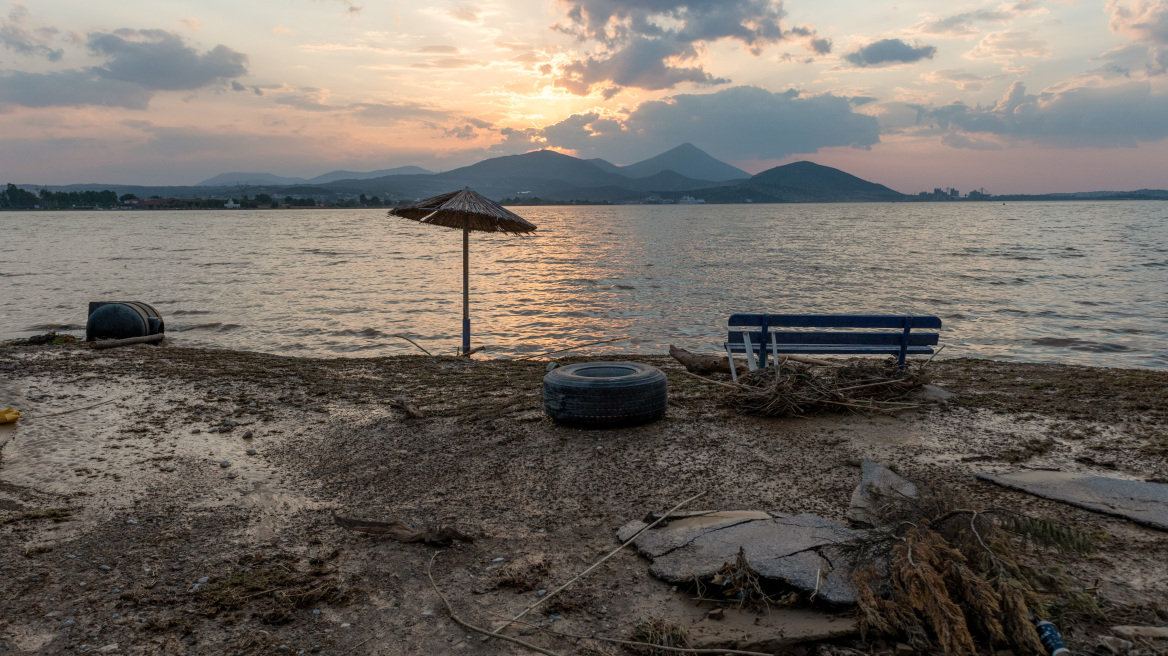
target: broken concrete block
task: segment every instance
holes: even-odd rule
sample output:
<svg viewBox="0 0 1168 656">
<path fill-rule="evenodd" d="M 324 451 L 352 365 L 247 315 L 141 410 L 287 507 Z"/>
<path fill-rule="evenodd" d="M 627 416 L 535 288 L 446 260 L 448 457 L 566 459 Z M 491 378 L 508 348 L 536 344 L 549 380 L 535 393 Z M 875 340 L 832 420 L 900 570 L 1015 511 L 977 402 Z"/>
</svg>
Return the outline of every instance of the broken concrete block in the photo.
<svg viewBox="0 0 1168 656">
<path fill-rule="evenodd" d="M 979 478 L 1045 498 L 1101 513 L 1122 517 L 1141 524 L 1162 530 L 1168 530 L 1168 485 L 1095 476 L 1046 471 L 1025 471 L 999 475 L 979 474 Z"/>
<path fill-rule="evenodd" d="M 723 564 L 735 561 L 739 547 L 743 547 L 748 563 L 762 578 L 776 580 L 807 592 L 814 592 L 818 599 L 837 604 L 854 604 L 856 591 L 851 580 L 852 566 L 842 549 L 861 541 L 866 535 L 815 515 L 757 511 L 715 511 L 700 513 L 689 513 L 647 531 L 632 544 L 644 555 L 651 559 L 650 573 L 670 583 L 687 584 L 697 579 L 711 579 Z M 617 533 L 625 542 L 647 524 L 643 522 L 630 522 Z"/>
<path fill-rule="evenodd" d="M 852 494 L 850 507 L 846 515 L 848 519 L 856 524 L 869 527 L 876 527 L 886 523 L 884 519 L 892 508 L 897 504 L 905 501 L 918 499 L 917 486 L 878 463 L 865 459 L 862 463 L 861 481 Z"/>
</svg>

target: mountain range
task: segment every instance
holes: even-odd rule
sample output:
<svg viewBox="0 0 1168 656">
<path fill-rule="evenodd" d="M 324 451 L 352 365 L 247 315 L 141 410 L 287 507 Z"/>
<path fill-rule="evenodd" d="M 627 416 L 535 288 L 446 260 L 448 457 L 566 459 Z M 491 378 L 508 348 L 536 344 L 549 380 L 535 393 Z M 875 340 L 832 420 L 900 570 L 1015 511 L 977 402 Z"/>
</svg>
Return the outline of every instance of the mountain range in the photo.
<svg viewBox="0 0 1168 656">
<path fill-rule="evenodd" d="M 600 158 L 583 159 L 548 150 L 492 158 L 438 174 L 415 165 L 364 172 L 338 170 L 307 179 L 263 173 L 232 172 L 220 174 L 191 186 L 150 186 L 121 184 L 17 185 L 33 193 L 113 190 L 118 194 L 133 194 L 139 197 L 223 199 L 266 194 L 276 198 L 311 198 L 320 203 L 354 205 L 361 194 L 394 203 L 423 198 L 462 188 L 472 188 L 495 200 L 510 199 L 522 203 L 608 202 L 623 203 L 683 201 L 687 196 L 711 203 L 773 203 L 955 200 L 950 193 L 907 195 L 836 169 L 805 161 L 775 167 L 752 176 L 686 143 L 649 159 L 620 167 Z M 1110 191 L 998 196 L 970 194 L 967 200 L 1168 200 L 1168 190 L 1145 189 L 1134 191 Z"/>
</svg>

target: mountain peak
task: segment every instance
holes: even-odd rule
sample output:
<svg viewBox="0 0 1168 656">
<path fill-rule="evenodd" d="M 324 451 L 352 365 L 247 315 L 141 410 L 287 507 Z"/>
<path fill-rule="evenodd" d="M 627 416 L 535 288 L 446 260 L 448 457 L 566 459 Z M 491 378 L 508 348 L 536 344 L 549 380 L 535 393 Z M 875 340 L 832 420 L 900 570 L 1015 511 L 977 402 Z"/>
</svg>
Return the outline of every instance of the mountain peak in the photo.
<svg viewBox="0 0 1168 656">
<path fill-rule="evenodd" d="M 663 171 L 670 170 L 687 177 L 700 180 L 723 181 L 750 178 L 749 174 L 709 155 L 691 143 L 686 142 L 667 151 L 649 159 L 620 168 L 623 174 L 633 178 L 649 177 Z"/>
</svg>

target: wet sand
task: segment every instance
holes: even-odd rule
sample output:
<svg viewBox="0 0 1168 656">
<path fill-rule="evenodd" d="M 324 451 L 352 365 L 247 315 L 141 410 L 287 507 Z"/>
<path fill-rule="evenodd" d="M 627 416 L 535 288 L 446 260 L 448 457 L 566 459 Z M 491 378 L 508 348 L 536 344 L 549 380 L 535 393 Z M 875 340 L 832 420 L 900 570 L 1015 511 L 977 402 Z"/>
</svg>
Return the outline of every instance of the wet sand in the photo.
<svg viewBox="0 0 1168 656">
<path fill-rule="evenodd" d="M 646 426 L 602 431 L 558 427 L 542 416 L 539 398 L 545 362 L 469 361 L 453 358 L 307 359 L 234 351 L 141 346 L 98 352 L 75 346 L 0 348 L 0 400 L 26 412 L 21 424 L 0 429 L 0 653 L 128 653 L 519 654 L 523 649 L 471 635 L 450 620 L 425 575 L 434 547 L 348 532 L 335 525 L 330 514 L 427 526 L 447 525 L 476 537 L 475 544 L 455 543 L 436 562 L 434 576 L 461 616 L 479 625 L 495 626 L 614 549 L 616 528 L 705 490 L 693 509 L 756 509 L 813 513 L 842 522 L 863 457 L 885 462 L 913 480 L 951 489 L 978 507 L 1005 506 L 1107 535 L 1104 550 L 1090 558 L 1036 550 L 1027 557 L 1060 567 L 1097 598 L 1106 616 L 1062 627 L 1070 645 L 1086 652 L 1105 624 L 1161 623 L 1168 608 L 1168 534 L 978 481 L 976 473 L 1048 468 L 1140 480 L 1168 481 L 1168 373 L 954 359 L 933 362 L 935 382 L 958 395 L 948 404 L 888 417 L 845 414 L 783 420 L 740 416 L 720 405 L 722 389 L 683 375 L 677 363 L 663 357 L 629 358 L 660 366 L 669 376 L 670 404 L 666 419 Z M 645 560 L 626 550 L 533 615 L 533 622 L 573 633 L 627 637 L 638 622 L 651 617 L 700 620 L 686 594 L 649 577 Z M 563 654 L 623 653 L 617 646 L 547 636 L 518 625 L 508 633 Z M 758 632 L 788 630 L 787 648 L 829 626 L 850 626 L 847 617 L 802 620 L 779 613 Z M 412 420 L 391 401 L 406 396 L 426 417 Z M 875 653 L 883 646 L 836 636 L 835 643 Z M 519 587 L 504 571 L 530 574 Z"/>
</svg>

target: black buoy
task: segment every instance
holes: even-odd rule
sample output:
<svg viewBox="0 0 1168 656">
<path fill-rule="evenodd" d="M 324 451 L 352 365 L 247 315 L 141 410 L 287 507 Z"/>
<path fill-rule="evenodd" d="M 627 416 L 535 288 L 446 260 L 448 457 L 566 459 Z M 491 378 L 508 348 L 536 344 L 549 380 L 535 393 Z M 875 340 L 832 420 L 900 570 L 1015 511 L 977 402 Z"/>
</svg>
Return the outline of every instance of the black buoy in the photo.
<svg viewBox="0 0 1168 656">
<path fill-rule="evenodd" d="M 99 339 L 123 339 L 164 334 L 165 324 L 159 313 L 149 304 L 138 302 L 120 301 L 122 302 L 91 302 L 89 306 L 89 314 L 86 326 L 86 341 L 92 342 Z"/>
</svg>

